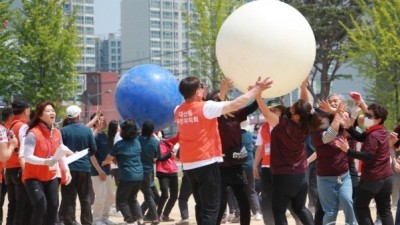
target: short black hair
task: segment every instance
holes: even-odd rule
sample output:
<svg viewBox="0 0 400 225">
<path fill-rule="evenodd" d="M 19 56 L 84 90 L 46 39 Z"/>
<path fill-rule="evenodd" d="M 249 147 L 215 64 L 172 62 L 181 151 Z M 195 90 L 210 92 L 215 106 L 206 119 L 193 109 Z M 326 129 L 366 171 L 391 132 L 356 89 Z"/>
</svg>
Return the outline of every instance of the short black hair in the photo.
<svg viewBox="0 0 400 225">
<path fill-rule="evenodd" d="M 380 123 L 379 124 L 383 125 L 385 121 L 387 118 L 388 112 L 386 108 L 382 105 L 376 103 L 372 103 L 372 104 L 368 106 L 368 110 L 369 110 L 373 111 L 375 119 L 381 119 Z"/>
<path fill-rule="evenodd" d="M 1 118 L 3 123 L 10 119 L 12 117 L 13 113 L 13 109 L 10 107 L 5 107 L 4 109 L 3 107 L 2 114 L 2 118 Z"/>
<path fill-rule="evenodd" d="M 193 77 L 192 76 L 182 79 L 179 85 L 179 91 L 184 98 L 184 99 L 188 99 L 194 96 L 196 92 L 196 91 L 200 86 L 200 81 L 197 77 Z"/>
<path fill-rule="evenodd" d="M 129 141 L 134 140 L 137 136 L 138 132 L 138 128 L 136 124 L 135 120 L 131 119 L 126 119 L 128 120 L 123 121 L 120 126 L 121 128 L 121 132 L 120 134 L 122 139 L 125 140 Z"/>
<path fill-rule="evenodd" d="M 26 100 L 22 99 L 15 99 L 12 103 L 13 114 L 15 115 L 19 115 L 23 113 L 25 109 L 30 108 L 30 105 Z"/>
<path fill-rule="evenodd" d="M 154 124 L 152 120 L 145 120 L 143 123 L 141 132 L 142 136 L 149 137 L 153 134 L 154 130 Z"/>
</svg>

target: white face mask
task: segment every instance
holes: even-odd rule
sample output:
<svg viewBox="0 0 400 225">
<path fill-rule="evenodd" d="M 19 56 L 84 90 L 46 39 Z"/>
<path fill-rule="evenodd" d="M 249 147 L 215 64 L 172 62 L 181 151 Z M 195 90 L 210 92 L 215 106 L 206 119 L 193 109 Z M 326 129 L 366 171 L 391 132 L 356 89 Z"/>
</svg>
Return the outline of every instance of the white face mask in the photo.
<svg viewBox="0 0 400 225">
<path fill-rule="evenodd" d="M 367 118 L 369 117 L 365 117 L 364 120 L 364 125 L 367 129 L 368 128 L 374 125 L 374 120 L 372 119 Z"/>
</svg>

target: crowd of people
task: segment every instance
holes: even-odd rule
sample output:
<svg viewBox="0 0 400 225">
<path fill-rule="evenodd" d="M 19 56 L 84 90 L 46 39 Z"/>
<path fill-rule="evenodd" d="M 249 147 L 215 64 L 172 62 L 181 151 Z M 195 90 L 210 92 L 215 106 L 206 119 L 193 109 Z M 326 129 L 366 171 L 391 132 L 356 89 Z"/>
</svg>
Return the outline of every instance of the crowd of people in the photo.
<svg viewBox="0 0 400 225">
<path fill-rule="evenodd" d="M 273 85 L 273 80 L 259 78 L 247 92 L 230 101 L 227 94 L 232 86 L 230 79 L 222 79 L 220 89 L 209 92 L 197 77 L 187 77 L 180 81 L 179 90 L 185 100 L 174 112 L 178 134 L 167 139 L 162 131 L 156 131 L 153 121 L 147 119 L 140 128 L 134 119 L 107 121 L 99 108 L 86 124 L 81 123 L 81 108 L 75 105 L 67 106 L 65 119 L 60 127 L 56 126 L 56 107 L 51 101 L 39 102 L 31 112 L 31 105 L 23 99 L 15 99 L 9 108 L 2 109 L 2 124 L 0 128 L 1 193 L 0 205 L 8 198 L 6 225 L 105 225 L 116 224 L 109 219 L 112 208 L 121 213 L 126 224 L 140 225 L 147 223 L 154 225 L 164 222 L 173 222 L 177 225 L 190 225 L 188 201 L 192 194 L 195 201 L 195 218 L 198 225 L 217 225 L 229 222 L 249 225 L 252 219 L 262 221 L 267 225 L 288 225 L 286 210 L 293 215 L 297 225 L 334 225 L 339 211 L 343 209 L 346 225 L 374 225 L 370 207 L 371 200 L 375 201 L 379 219 L 383 225 L 400 225 L 400 211 L 393 218 L 391 197 L 393 190 L 394 174 L 400 171 L 400 163 L 396 157 L 396 151 L 399 147 L 398 133 L 400 126 L 393 132 L 388 132 L 384 126 L 388 113 L 385 107 L 375 102 L 367 106 L 360 95 L 355 96 L 352 107 L 348 107 L 342 96 L 334 93 L 319 102 L 318 107 L 312 107 L 308 100 L 306 79 L 301 85 L 300 99 L 287 108 L 280 104 L 266 104 L 261 94 Z M 259 109 L 266 122 L 254 125 L 254 133 L 250 132 L 248 116 Z M 170 217 L 173 207 L 179 208 L 181 219 Z M 80 215 L 79 222 L 75 215 L 77 197 L 80 203 Z M 179 183 L 179 162 L 182 166 L 183 175 Z M 144 201 L 139 203 L 138 196 L 139 190 L 144 196 Z M 361 164 L 360 171 L 356 170 L 355 159 Z M 306 208 L 307 196 L 309 204 Z"/>
</svg>

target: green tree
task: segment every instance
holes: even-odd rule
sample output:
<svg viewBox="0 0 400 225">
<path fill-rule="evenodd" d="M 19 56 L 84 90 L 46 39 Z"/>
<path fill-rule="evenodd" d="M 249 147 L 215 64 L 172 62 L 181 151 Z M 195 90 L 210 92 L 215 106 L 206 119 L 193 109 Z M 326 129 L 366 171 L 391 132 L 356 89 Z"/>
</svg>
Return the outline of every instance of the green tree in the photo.
<svg viewBox="0 0 400 225">
<path fill-rule="evenodd" d="M 195 57 L 188 54 L 187 58 L 190 69 L 190 75 L 199 77 L 212 85 L 212 88 L 219 88 L 219 82 L 223 75 L 218 64 L 215 51 L 215 46 L 218 33 L 223 23 L 232 11 L 243 4 L 243 0 L 193 0 L 194 6 L 192 10 L 184 10 L 184 16 L 188 32 L 189 46 L 188 52 L 195 52 Z"/>
<path fill-rule="evenodd" d="M 14 94 L 25 98 L 33 103 L 43 100 L 49 100 L 58 103 L 73 96 L 74 87 L 77 85 L 75 77 L 77 73 L 75 67 L 80 55 L 79 40 L 77 30 L 74 24 L 74 19 L 73 15 L 69 15 L 64 12 L 63 7 L 66 1 L 58 0 L 23 0 L 23 7 L 18 14 L 14 24 L 11 25 L 15 28 L 15 35 L 17 42 L 17 53 L 19 57 L 18 65 L 15 69 L 22 74 L 21 83 L 22 88 L 17 90 Z"/>
<path fill-rule="evenodd" d="M 369 88 L 370 94 L 366 97 L 372 100 L 384 105 L 388 108 L 389 114 L 388 120 L 385 124 L 392 129 L 395 125 L 399 116 L 399 100 L 400 60 L 400 29 L 398 25 L 400 22 L 400 1 L 388 0 L 376 0 L 369 2 L 360 0 L 359 4 L 365 16 L 359 21 L 353 19 L 351 26 L 343 25 L 348 33 L 349 42 L 345 49 L 350 61 L 357 67 L 361 75 L 372 81 L 373 85 Z"/>
<path fill-rule="evenodd" d="M 347 34 L 342 25 L 343 24 L 351 28 L 353 25 L 351 15 L 355 18 L 358 18 L 361 12 L 359 7 L 354 0 L 286 0 L 285 2 L 291 5 L 301 12 L 311 25 L 315 36 L 317 47 L 316 58 L 311 72 L 309 76 L 310 81 L 308 88 L 315 100 L 320 99 L 326 99 L 330 92 L 332 81 L 339 79 L 350 79 L 352 75 L 338 73 L 338 71 L 343 65 L 345 57 L 343 46 L 347 40 Z M 316 86 L 320 86 L 320 91 L 313 88 Z"/>
<path fill-rule="evenodd" d="M 5 0 L 0 0 L 0 66 L 0 90 L 2 90 L 1 96 L 5 102 L 9 102 L 13 90 L 19 89 L 18 81 L 20 77 L 18 73 L 15 70 L 15 64 L 17 60 L 17 56 L 15 53 L 15 40 L 12 33 L 12 29 L 9 23 L 13 20 L 14 12 L 16 11 L 10 10 L 11 1 Z"/>
</svg>

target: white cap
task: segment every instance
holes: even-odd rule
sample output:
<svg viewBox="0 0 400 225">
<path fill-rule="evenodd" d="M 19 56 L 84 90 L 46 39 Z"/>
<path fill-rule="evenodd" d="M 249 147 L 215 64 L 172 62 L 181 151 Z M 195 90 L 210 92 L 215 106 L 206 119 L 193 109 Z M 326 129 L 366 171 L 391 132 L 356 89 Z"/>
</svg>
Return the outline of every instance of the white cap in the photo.
<svg viewBox="0 0 400 225">
<path fill-rule="evenodd" d="M 240 123 L 241 129 L 248 131 L 250 130 L 250 120 L 248 117 L 246 120 Z"/>
<path fill-rule="evenodd" d="M 66 110 L 66 113 L 68 118 L 75 118 L 79 116 L 82 110 L 81 109 L 81 108 L 75 105 L 73 105 L 69 106 Z"/>
</svg>

